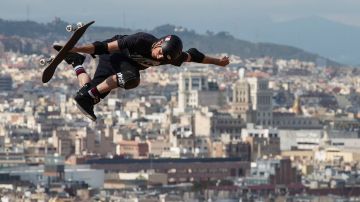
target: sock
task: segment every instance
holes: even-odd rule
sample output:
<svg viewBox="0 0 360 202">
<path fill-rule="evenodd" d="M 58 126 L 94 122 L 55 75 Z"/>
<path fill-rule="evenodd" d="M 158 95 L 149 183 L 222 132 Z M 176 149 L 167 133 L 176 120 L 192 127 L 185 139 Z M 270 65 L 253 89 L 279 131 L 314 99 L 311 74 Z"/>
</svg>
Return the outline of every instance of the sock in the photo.
<svg viewBox="0 0 360 202">
<path fill-rule="evenodd" d="M 89 95 L 93 98 L 99 98 L 100 94 L 96 87 L 93 88 L 88 91 Z"/>
<path fill-rule="evenodd" d="M 82 65 L 78 65 L 74 67 L 74 72 L 75 70 L 76 76 L 77 76 L 83 73 L 87 73 L 86 72 L 83 66 Z"/>
</svg>

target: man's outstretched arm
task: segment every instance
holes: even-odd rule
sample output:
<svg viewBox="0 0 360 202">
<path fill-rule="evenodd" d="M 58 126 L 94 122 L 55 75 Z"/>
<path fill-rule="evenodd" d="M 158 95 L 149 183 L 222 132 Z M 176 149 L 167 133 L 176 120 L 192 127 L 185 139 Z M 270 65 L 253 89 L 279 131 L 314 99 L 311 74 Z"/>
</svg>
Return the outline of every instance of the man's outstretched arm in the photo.
<svg viewBox="0 0 360 202">
<path fill-rule="evenodd" d="M 225 56 L 220 58 L 217 58 L 205 55 L 196 49 L 194 48 L 192 48 L 185 52 L 188 54 L 186 61 L 185 59 L 185 62 L 195 62 L 205 64 L 212 64 L 220 66 L 224 66 L 223 67 L 229 64 L 229 57 Z"/>
<path fill-rule="evenodd" d="M 204 64 L 212 64 L 220 66 L 224 66 L 223 67 L 229 64 L 230 60 L 229 62 L 229 57 L 225 56 L 224 56 L 220 58 L 216 58 L 208 56 L 205 56 L 202 62 Z"/>
</svg>

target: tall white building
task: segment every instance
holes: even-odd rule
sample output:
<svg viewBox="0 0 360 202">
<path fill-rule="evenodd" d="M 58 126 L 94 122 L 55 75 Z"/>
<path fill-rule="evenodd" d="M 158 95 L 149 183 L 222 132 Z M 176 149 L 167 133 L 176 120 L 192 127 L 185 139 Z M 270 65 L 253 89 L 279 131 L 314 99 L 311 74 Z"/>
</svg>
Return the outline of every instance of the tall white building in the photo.
<svg viewBox="0 0 360 202">
<path fill-rule="evenodd" d="M 255 120 L 256 125 L 271 126 L 272 124 L 272 117 L 273 119 L 272 110 L 273 106 L 272 103 L 272 99 L 273 93 L 271 89 L 269 89 L 269 83 L 268 79 L 256 77 L 249 77 L 251 78 L 247 78 L 247 80 L 250 86 L 250 98 L 252 106 L 252 109 L 257 112 L 255 112 Z"/>
<path fill-rule="evenodd" d="M 268 79 L 257 77 L 244 77 L 244 72 L 240 69 L 239 75 L 240 79 L 234 84 L 233 88 L 233 92 L 232 113 L 236 115 L 240 118 L 247 122 L 255 123 L 256 125 L 271 126 L 273 117 L 272 108 L 272 95 L 273 93 L 271 89 L 269 89 L 269 83 Z"/>
<path fill-rule="evenodd" d="M 232 114 L 233 114 L 238 118 L 242 119 L 246 122 L 254 122 L 252 117 L 252 106 L 250 94 L 250 86 L 248 82 L 243 77 L 239 77 L 241 78 L 234 84 L 233 89 L 233 101 L 231 106 L 232 108 Z"/>
<path fill-rule="evenodd" d="M 207 106 L 216 105 L 219 103 L 219 99 L 220 93 L 218 89 L 216 82 L 208 81 L 208 77 L 206 73 L 202 72 L 185 72 L 180 74 L 179 81 L 178 98 L 179 110 L 184 111 L 188 108 L 197 108 L 200 106 Z"/>
</svg>

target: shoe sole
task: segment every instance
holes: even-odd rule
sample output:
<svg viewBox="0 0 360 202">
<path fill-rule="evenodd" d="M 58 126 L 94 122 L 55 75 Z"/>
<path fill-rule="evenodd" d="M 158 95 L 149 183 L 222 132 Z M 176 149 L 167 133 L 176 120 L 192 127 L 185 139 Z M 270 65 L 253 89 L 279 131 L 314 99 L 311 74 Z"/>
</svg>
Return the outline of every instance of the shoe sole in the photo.
<svg viewBox="0 0 360 202">
<path fill-rule="evenodd" d="M 59 52 L 63 47 L 62 45 L 54 43 L 53 46 L 54 49 Z M 78 53 L 70 52 L 66 54 L 69 55 L 78 55 L 78 56 L 83 58 L 83 62 L 85 60 L 85 56 L 82 55 Z M 69 63 L 68 63 L 69 65 L 71 64 Z"/>
<path fill-rule="evenodd" d="M 96 117 L 95 119 L 89 114 L 77 103 L 75 99 L 73 99 L 73 102 L 77 107 L 83 114 L 84 115 L 90 119 L 95 122 L 96 121 Z"/>
</svg>

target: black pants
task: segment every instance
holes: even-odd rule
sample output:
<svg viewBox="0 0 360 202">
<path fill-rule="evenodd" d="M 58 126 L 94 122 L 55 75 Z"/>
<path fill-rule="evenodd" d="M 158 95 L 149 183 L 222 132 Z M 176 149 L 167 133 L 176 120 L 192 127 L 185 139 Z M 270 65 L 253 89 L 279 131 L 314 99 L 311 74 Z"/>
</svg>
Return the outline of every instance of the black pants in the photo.
<svg viewBox="0 0 360 202">
<path fill-rule="evenodd" d="M 125 85 L 129 84 L 132 82 L 131 86 L 126 89 L 135 88 L 139 83 L 140 79 L 140 75 L 139 71 L 140 67 L 137 63 L 125 55 L 121 53 L 114 53 L 107 55 L 99 55 L 99 63 L 96 70 L 93 78 L 90 83 L 92 87 L 94 87 L 106 80 L 109 76 L 116 75 L 121 72 L 123 79 Z M 105 98 L 110 92 L 101 94 L 100 98 Z M 118 85 L 121 86 L 121 84 Z"/>
</svg>

